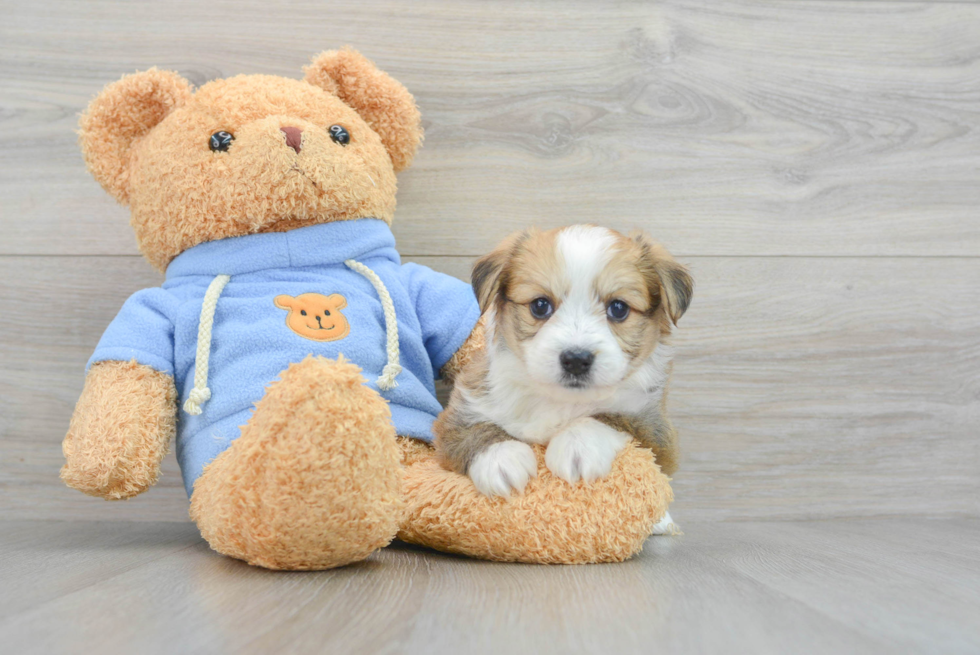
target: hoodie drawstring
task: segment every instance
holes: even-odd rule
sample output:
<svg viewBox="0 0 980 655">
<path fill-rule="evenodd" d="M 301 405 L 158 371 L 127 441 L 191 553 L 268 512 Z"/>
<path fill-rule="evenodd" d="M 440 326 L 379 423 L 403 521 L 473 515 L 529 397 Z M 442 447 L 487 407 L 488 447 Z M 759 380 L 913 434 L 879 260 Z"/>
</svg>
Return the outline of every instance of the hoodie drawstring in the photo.
<svg viewBox="0 0 980 655">
<path fill-rule="evenodd" d="M 199 323 L 195 364 L 194 385 L 183 407 L 184 411 L 192 415 L 200 415 L 202 411 L 201 405 L 211 398 L 211 392 L 207 385 L 214 318 L 217 302 L 224 288 L 230 280 L 230 275 L 218 275 L 211 282 L 204 296 Z M 396 315 L 393 302 L 389 293 L 383 282 L 377 274 L 367 266 L 350 258 L 344 262 L 347 267 L 361 275 L 369 281 L 377 292 L 382 305 L 385 319 L 387 363 L 376 382 L 380 390 L 389 391 L 397 387 L 396 377 L 403 370 L 400 364 L 400 354 Z"/>
<path fill-rule="evenodd" d="M 366 278 L 376 290 L 382 305 L 385 320 L 386 338 L 387 363 L 381 375 L 377 378 L 376 383 L 381 390 L 389 391 L 397 387 L 396 376 L 403 370 L 399 363 L 400 355 L 397 322 L 394 305 L 390 295 L 383 282 L 377 274 L 367 266 L 353 259 L 349 259 L 344 262 L 347 267 Z"/>
<path fill-rule="evenodd" d="M 194 386 L 189 395 L 183 407 L 184 411 L 192 415 L 198 415 L 202 413 L 201 405 L 211 398 L 211 390 L 207 387 L 207 383 L 214 316 L 218 299 L 230 279 L 230 275 L 219 275 L 211 281 L 204 297 L 200 316 L 195 364 Z"/>
</svg>

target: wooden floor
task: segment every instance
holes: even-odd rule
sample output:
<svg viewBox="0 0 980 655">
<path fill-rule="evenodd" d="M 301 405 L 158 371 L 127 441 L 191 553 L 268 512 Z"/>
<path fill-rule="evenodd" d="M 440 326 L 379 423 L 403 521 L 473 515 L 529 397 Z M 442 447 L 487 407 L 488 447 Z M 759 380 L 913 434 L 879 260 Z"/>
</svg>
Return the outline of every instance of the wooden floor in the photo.
<svg viewBox="0 0 980 655">
<path fill-rule="evenodd" d="M 844 0 L 451 0 L 135 1 L 0 0 L 0 652 L 413 652 L 465 654 L 483 652 L 978 652 L 980 463 L 980 2 Z M 162 281 L 137 252 L 126 209 L 115 204 L 86 173 L 73 133 L 79 112 L 108 81 L 153 66 L 177 70 L 195 84 L 245 72 L 297 77 L 312 54 L 353 44 L 416 94 L 427 136 L 413 167 L 400 175 L 394 231 L 403 257 L 466 279 L 473 260 L 517 228 L 587 222 L 649 231 L 691 268 L 698 285 L 676 337 L 677 357 L 670 402 L 685 457 L 673 483 L 683 538 L 652 540 L 641 558 L 620 566 L 553 568 L 492 565 L 396 547 L 364 564 L 328 574 L 273 574 L 209 554 L 187 517 L 187 501 L 172 455 L 156 488 L 127 503 L 104 503 L 68 489 L 59 482 L 60 443 L 83 382 L 83 367 L 103 331 L 129 294 Z"/>
<path fill-rule="evenodd" d="M 0 642 L 4 653 L 417 653 L 421 655 L 500 653 L 757 653 L 980 653 L 980 520 L 924 520 L 866 519 L 811 522 L 689 523 L 681 537 L 651 537 L 641 555 L 624 564 L 569 567 L 545 567 L 475 562 L 397 544 L 350 568 L 316 573 L 277 573 L 251 567 L 212 552 L 187 523 L 12 521 L 0 524 Z"/>
</svg>

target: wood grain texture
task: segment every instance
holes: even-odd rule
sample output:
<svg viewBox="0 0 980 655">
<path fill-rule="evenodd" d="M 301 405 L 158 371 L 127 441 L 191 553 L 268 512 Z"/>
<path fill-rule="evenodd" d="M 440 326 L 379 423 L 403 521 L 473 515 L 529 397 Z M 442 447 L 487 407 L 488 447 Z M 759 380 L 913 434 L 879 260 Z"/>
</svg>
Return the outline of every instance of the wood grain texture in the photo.
<svg viewBox="0 0 980 655">
<path fill-rule="evenodd" d="M 975 438 L 980 410 L 980 317 L 976 302 L 980 268 L 974 259 L 886 258 L 703 258 L 687 259 L 698 286 L 694 302 L 675 338 L 678 354 L 669 406 L 681 435 L 683 459 L 674 483 L 677 516 L 718 519 L 806 518 L 889 515 L 977 516 L 980 512 L 980 442 Z M 130 293 L 159 283 L 161 278 L 137 257 L 0 257 L 0 279 L 20 281 L 8 289 L 0 318 L 0 482 L 5 492 L 0 517 L 186 520 L 186 501 L 173 457 L 168 458 L 161 483 L 145 495 L 123 503 L 104 503 L 63 487 L 56 478 L 62 459 L 60 443 L 83 382 L 83 367 L 103 331 Z M 414 260 L 465 279 L 471 258 L 431 257 Z"/>
<path fill-rule="evenodd" d="M 254 568 L 211 552 L 191 526 L 176 523 L 0 522 L 0 564 L 4 581 L 0 596 L 0 641 L 10 653 L 249 653 L 292 652 L 471 654 L 494 653 L 832 653 L 973 653 L 980 647 L 980 574 L 975 566 L 980 525 L 976 519 L 924 521 L 913 530 L 905 520 L 717 524 L 691 522 L 681 537 L 651 537 L 641 555 L 623 564 L 539 567 L 478 562 L 394 544 L 360 564 L 321 573 L 280 573 Z"/>
<path fill-rule="evenodd" d="M 135 252 L 124 209 L 116 206 L 85 173 L 73 136 L 77 114 L 103 85 L 126 72 L 156 66 L 180 70 L 195 84 L 238 73 L 270 73 L 296 77 L 312 53 L 351 42 L 408 86 L 418 97 L 427 128 L 427 140 L 414 168 L 402 176 L 396 231 L 405 254 L 479 255 L 510 231 L 534 223 L 546 226 L 585 221 L 651 228 L 684 255 L 977 255 L 980 251 L 980 224 L 975 219 L 980 181 L 980 7 L 976 3 L 800 2 L 761 3 L 748 0 L 636 2 L 513 0 L 507 2 L 348 0 L 329 4 L 302 0 L 279 12 L 259 0 L 135 2 L 45 0 L 38 2 L 3 2 L 0 29 L 0 254 L 114 254 Z"/>
</svg>

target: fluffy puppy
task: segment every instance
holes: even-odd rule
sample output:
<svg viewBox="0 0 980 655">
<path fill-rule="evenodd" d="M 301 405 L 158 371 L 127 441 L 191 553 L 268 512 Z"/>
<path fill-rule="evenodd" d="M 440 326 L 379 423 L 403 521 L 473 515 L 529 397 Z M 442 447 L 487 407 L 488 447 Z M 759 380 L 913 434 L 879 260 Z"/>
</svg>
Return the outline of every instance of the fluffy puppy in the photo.
<svg viewBox="0 0 980 655">
<path fill-rule="evenodd" d="M 665 413 L 666 390 L 672 366 L 672 350 L 666 339 L 692 299 L 693 278 L 665 249 L 640 232 L 626 236 L 612 230 L 590 225 L 576 225 L 547 231 L 528 230 L 513 235 L 475 265 L 471 281 L 484 314 L 486 345 L 457 376 L 449 404 L 434 426 L 437 450 L 444 466 L 469 476 L 482 494 L 503 496 L 522 491 L 537 469 L 531 444 L 547 444 L 545 461 L 551 472 L 571 483 L 596 480 L 609 473 L 612 461 L 631 436 L 653 450 L 664 473 L 673 474 L 677 463 L 676 433 Z"/>
</svg>

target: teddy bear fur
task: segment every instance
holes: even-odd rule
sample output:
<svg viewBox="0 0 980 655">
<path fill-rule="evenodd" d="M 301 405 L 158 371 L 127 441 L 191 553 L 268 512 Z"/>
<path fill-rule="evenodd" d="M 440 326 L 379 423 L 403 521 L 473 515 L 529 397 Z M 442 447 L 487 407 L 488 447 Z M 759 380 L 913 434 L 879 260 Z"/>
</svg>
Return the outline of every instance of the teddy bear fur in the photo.
<svg viewBox="0 0 980 655">
<path fill-rule="evenodd" d="M 366 385 L 358 367 L 350 363 L 311 357 L 290 366 L 257 404 L 254 414 L 230 448 L 210 464 L 195 486 L 190 512 L 206 540 L 223 553 L 269 569 L 328 569 L 333 563 L 359 561 L 390 542 L 402 519 L 404 500 L 399 464 L 401 456 L 386 401 Z"/>
<path fill-rule="evenodd" d="M 479 493 L 468 478 L 442 468 L 435 459 L 420 457 L 405 471 L 406 515 L 398 539 L 447 552 L 495 561 L 547 564 L 572 564 L 621 562 L 637 553 L 673 498 L 668 478 L 661 473 L 651 451 L 633 442 L 614 460 L 610 475 L 589 485 L 582 483 L 571 485 L 553 475 L 544 462 L 544 446 L 533 445 L 538 464 L 538 475 L 529 481 L 523 494 L 509 499 L 489 498 Z"/>
<path fill-rule="evenodd" d="M 555 562 L 619 561 L 637 552 L 670 501 L 669 485 L 648 451 L 633 447 L 621 453 L 609 478 L 593 486 L 570 485 L 550 475 L 545 467 L 523 496 L 511 502 L 482 498 L 467 479 L 437 466 L 431 446 L 395 434 L 386 400 L 368 386 L 354 363 L 311 356 L 289 365 L 269 387 L 237 439 L 206 467 L 194 486 L 189 513 L 214 550 L 271 569 L 325 569 L 361 560 L 396 537 L 447 551 L 506 561 Z M 162 271 L 179 254 L 200 243 L 263 232 L 282 232 L 318 223 L 376 217 L 390 224 L 395 210 L 396 173 L 409 165 L 423 137 L 419 113 L 409 91 L 354 50 L 324 51 L 306 68 L 304 81 L 261 75 L 239 76 L 207 83 L 195 91 L 179 74 L 155 69 L 123 77 L 96 96 L 80 120 L 80 143 L 90 172 L 109 193 L 129 208 L 139 249 L 151 264 Z M 131 498 L 154 485 L 177 424 L 177 395 L 173 377 L 132 361 L 101 361 L 91 366 L 62 448 L 67 461 L 60 475 L 69 486 L 110 501 Z M 305 173 L 314 184 L 271 176 L 268 159 L 287 156 L 279 126 L 290 125 L 312 133 L 339 122 L 356 134 L 340 159 L 316 151 L 329 145 L 328 138 L 303 139 L 308 161 L 318 161 Z M 232 129 L 242 149 L 233 160 L 197 148 L 202 135 Z M 450 381 L 483 345 L 480 325 L 440 372 Z"/>
<path fill-rule="evenodd" d="M 105 362 L 94 366 L 87 377 L 63 443 L 63 450 L 67 463 L 60 474 L 66 484 L 87 494 L 111 500 L 130 498 L 149 489 L 159 479 L 161 463 L 176 432 L 176 410 L 177 394 L 173 380 L 170 376 L 134 362 Z"/>
<path fill-rule="evenodd" d="M 304 81 L 264 75 L 243 75 L 209 82 L 193 93 L 190 84 L 176 73 L 154 69 L 122 78 L 94 99 L 80 120 L 81 147 L 91 173 L 111 195 L 131 208 L 131 221 L 140 251 L 161 272 L 176 255 L 202 242 L 265 231 L 286 231 L 302 225 L 366 217 L 380 218 L 391 224 L 395 207 L 396 173 L 409 165 L 422 139 L 420 116 L 412 97 L 404 87 L 352 50 L 341 50 L 321 54 L 307 67 Z M 277 166 L 261 165 L 263 160 L 290 155 L 276 143 L 279 125 L 293 125 L 305 131 L 320 132 L 333 123 L 344 123 L 358 137 L 348 146 L 351 156 L 325 159 L 333 164 L 314 171 L 317 184 L 330 193 L 319 194 L 299 176 L 279 180 Z M 212 156 L 195 147 L 202 137 L 221 130 L 232 130 L 254 152 L 237 154 L 234 159 Z M 314 142 L 305 139 L 304 148 L 331 148 L 329 138 Z"/>
</svg>

